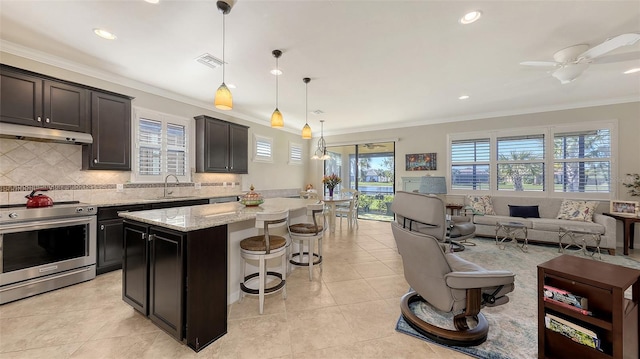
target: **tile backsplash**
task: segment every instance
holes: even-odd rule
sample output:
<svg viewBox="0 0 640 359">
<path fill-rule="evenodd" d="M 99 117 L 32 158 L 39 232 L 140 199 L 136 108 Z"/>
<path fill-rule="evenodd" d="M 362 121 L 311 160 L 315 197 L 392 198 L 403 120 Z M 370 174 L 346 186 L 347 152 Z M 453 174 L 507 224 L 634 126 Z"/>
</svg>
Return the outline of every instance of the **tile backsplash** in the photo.
<svg viewBox="0 0 640 359">
<path fill-rule="evenodd" d="M 110 199 L 129 198 L 146 198 L 162 196 L 164 183 L 130 183 L 131 172 L 121 171 L 81 170 L 82 146 L 78 145 L 0 138 L 0 204 L 22 203 L 26 201 L 24 197 L 34 189 L 43 187 L 51 189 L 46 193 L 56 201 L 78 200 L 82 202 L 104 202 Z M 191 183 L 170 184 L 175 195 L 211 196 L 240 193 L 242 175 L 227 174 L 193 173 Z M 123 184 L 123 191 L 117 191 L 117 184 Z M 193 183 L 201 183 L 201 188 L 196 189 Z"/>
</svg>

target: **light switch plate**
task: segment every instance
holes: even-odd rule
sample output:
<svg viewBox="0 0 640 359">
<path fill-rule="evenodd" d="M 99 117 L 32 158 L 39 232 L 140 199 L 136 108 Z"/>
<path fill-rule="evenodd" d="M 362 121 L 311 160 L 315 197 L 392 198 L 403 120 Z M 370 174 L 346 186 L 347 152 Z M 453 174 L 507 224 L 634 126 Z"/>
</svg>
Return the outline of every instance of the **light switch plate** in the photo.
<svg viewBox="0 0 640 359">
<path fill-rule="evenodd" d="M 116 184 L 116 191 L 119 192 L 123 192 L 123 184 Z"/>
</svg>

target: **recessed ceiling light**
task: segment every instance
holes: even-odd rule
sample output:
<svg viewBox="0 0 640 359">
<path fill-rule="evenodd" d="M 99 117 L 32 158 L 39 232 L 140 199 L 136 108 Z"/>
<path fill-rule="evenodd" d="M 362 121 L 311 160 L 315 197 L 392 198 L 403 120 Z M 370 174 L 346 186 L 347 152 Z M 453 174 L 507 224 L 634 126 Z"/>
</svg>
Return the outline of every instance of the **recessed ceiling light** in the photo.
<svg viewBox="0 0 640 359">
<path fill-rule="evenodd" d="M 310 112 L 311 114 L 316 115 L 320 115 L 325 113 L 322 110 L 318 109 L 315 110 Z"/>
<path fill-rule="evenodd" d="M 465 100 L 471 98 L 467 95 L 463 95 L 458 98 L 460 100 Z"/>
<path fill-rule="evenodd" d="M 97 28 L 94 28 L 93 30 L 96 35 L 102 38 L 109 40 L 113 40 L 117 39 L 116 35 L 106 30 Z"/>
<path fill-rule="evenodd" d="M 270 71 L 270 73 L 277 76 L 282 75 L 283 72 L 281 70 L 277 69 L 274 69 Z"/>
<path fill-rule="evenodd" d="M 146 2 L 152 4 L 158 4 L 159 2 L 159 0 L 143 0 Z"/>
<path fill-rule="evenodd" d="M 470 24 L 476 21 L 482 16 L 482 12 L 479 10 L 475 10 L 477 11 L 472 11 L 464 15 L 459 21 L 462 24 Z"/>
<path fill-rule="evenodd" d="M 640 72 L 640 68 L 632 68 L 632 69 L 625 71 L 624 74 L 632 74 L 638 72 Z"/>
</svg>

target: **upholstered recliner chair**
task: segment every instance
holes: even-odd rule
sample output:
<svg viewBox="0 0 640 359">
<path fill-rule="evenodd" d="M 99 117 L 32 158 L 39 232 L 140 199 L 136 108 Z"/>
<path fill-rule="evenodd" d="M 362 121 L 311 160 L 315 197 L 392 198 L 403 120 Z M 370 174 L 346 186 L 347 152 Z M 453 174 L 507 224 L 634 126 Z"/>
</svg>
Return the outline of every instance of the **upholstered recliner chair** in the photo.
<svg viewBox="0 0 640 359">
<path fill-rule="evenodd" d="M 392 207 L 396 215 L 396 221 L 391 224 L 394 237 L 403 260 L 404 275 L 412 290 L 401 299 L 401 312 L 407 323 L 418 332 L 437 342 L 449 345 L 466 346 L 479 345 L 486 340 L 488 332 L 488 323 L 480 311 L 483 306 L 493 306 L 509 302 L 506 294 L 514 290 L 514 274 L 508 271 L 488 270 L 465 260 L 447 250 L 448 246 L 442 243 L 442 228 L 446 227 L 444 209 L 444 204 L 440 198 L 417 193 L 397 192 Z M 455 313 L 453 321 L 456 330 L 439 327 L 422 320 L 411 310 L 410 305 L 417 301 L 423 301 L 440 311 Z"/>
</svg>

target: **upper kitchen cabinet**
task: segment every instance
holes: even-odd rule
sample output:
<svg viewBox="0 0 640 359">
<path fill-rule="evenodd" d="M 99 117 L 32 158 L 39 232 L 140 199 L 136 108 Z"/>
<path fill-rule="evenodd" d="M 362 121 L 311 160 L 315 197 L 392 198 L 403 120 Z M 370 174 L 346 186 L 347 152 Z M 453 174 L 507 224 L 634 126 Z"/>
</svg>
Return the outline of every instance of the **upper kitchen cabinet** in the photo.
<svg viewBox="0 0 640 359">
<path fill-rule="evenodd" d="M 234 173 L 243 174 L 248 173 L 248 127 L 213 118 L 208 116 L 201 115 L 196 117 L 196 172 Z"/>
<path fill-rule="evenodd" d="M 123 170 L 127 171 L 131 169 L 130 160 L 131 138 L 131 98 L 93 91 L 90 96 L 91 100 L 91 133 L 93 137 L 93 144 L 83 146 L 83 169 L 100 170 Z"/>
<path fill-rule="evenodd" d="M 3 65 L 0 69 L 1 86 L 0 99 L 0 122 L 12 123 L 22 125 L 35 126 L 79 132 L 88 132 L 87 95 L 87 89 L 68 83 L 47 78 L 40 77 L 35 74 L 20 71 Z"/>
</svg>

